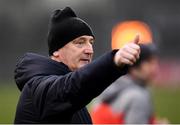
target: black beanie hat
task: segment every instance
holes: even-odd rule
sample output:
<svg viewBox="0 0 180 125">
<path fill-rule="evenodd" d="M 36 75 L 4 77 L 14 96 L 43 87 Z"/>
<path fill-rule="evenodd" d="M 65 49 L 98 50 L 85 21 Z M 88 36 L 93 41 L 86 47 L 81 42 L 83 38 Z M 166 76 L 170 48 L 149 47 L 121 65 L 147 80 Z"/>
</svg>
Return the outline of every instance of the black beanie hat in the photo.
<svg viewBox="0 0 180 125">
<path fill-rule="evenodd" d="M 76 16 L 75 12 L 69 7 L 64 8 L 66 9 L 60 10 L 55 10 L 53 14 L 52 15 L 50 22 L 48 34 L 48 39 L 49 55 L 52 55 L 54 51 L 56 51 L 61 48 L 66 44 L 74 39 L 83 35 L 94 36 L 93 32 L 90 26 L 84 21 Z"/>
</svg>

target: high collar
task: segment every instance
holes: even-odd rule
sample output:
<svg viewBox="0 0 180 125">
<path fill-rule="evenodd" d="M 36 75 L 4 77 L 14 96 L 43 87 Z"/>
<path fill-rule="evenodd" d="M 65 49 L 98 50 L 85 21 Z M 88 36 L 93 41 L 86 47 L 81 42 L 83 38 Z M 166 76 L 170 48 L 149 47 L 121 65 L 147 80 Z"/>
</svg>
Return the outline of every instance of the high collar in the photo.
<svg viewBox="0 0 180 125">
<path fill-rule="evenodd" d="M 17 85 L 20 90 L 22 90 L 23 86 L 27 83 L 26 82 L 35 76 L 40 76 L 57 75 L 63 75 L 68 73 L 69 72 L 70 72 L 69 68 L 64 64 L 60 62 L 55 61 L 47 57 L 33 53 L 26 53 L 18 62 L 16 66 L 15 73 L 15 80 Z"/>
</svg>

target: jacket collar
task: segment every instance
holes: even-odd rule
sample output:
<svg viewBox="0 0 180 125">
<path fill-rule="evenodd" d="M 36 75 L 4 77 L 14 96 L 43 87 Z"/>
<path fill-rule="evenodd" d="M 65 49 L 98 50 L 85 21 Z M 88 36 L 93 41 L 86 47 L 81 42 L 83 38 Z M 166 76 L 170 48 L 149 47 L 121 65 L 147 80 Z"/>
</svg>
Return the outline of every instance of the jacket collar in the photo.
<svg viewBox="0 0 180 125">
<path fill-rule="evenodd" d="M 15 79 L 17 86 L 21 91 L 26 82 L 35 76 L 40 76 L 57 75 L 62 75 L 66 74 L 70 72 L 69 68 L 64 64 L 60 62 L 55 61 L 47 57 L 33 53 L 27 53 L 22 57 L 21 57 L 16 66 L 15 73 Z"/>
</svg>

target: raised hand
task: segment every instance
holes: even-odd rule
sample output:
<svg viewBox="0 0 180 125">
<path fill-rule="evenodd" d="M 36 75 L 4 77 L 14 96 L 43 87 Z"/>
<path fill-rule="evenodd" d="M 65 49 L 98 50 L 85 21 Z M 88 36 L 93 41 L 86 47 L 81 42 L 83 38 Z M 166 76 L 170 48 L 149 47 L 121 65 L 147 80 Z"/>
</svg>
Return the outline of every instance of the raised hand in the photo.
<svg viewBox="0 0 180 125">
<path fill-rule="evenodd" d="M 137 35 L 133 41 L 127 44 L 117 51 L 114 57 L 114 61 L 117 66 L 121 67 L 125 65 L 133 65 L 137 60 L 138 58 L 139 60 L 140 48 L 138 44 L 139 42 L 139 35 Z"/>
</svg>

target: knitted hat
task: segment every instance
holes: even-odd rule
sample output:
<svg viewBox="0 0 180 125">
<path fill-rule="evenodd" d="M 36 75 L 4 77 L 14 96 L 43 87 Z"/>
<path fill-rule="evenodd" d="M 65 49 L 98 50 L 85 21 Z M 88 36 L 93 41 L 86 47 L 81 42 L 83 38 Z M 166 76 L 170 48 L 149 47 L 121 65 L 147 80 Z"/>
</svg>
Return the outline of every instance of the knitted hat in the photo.
<svg viewBox="0 0 180 125">
<path fill-rule="evenodd" d="M 93 32 L 90 26 L 84 21 L 76 16 L 75 12 L 69 7 L 64 8 L 66 9 L 60 10 L 55 10 L 51 17 L 49 29 L 48 34 L 48 39 L 49 55 L 52 55 L 54 51 L 56 51 L 61 48 L 66 44 L 78 37 L 85 35 L 91 36 L 95 37 L 94 36 Z"/>
</svg>

